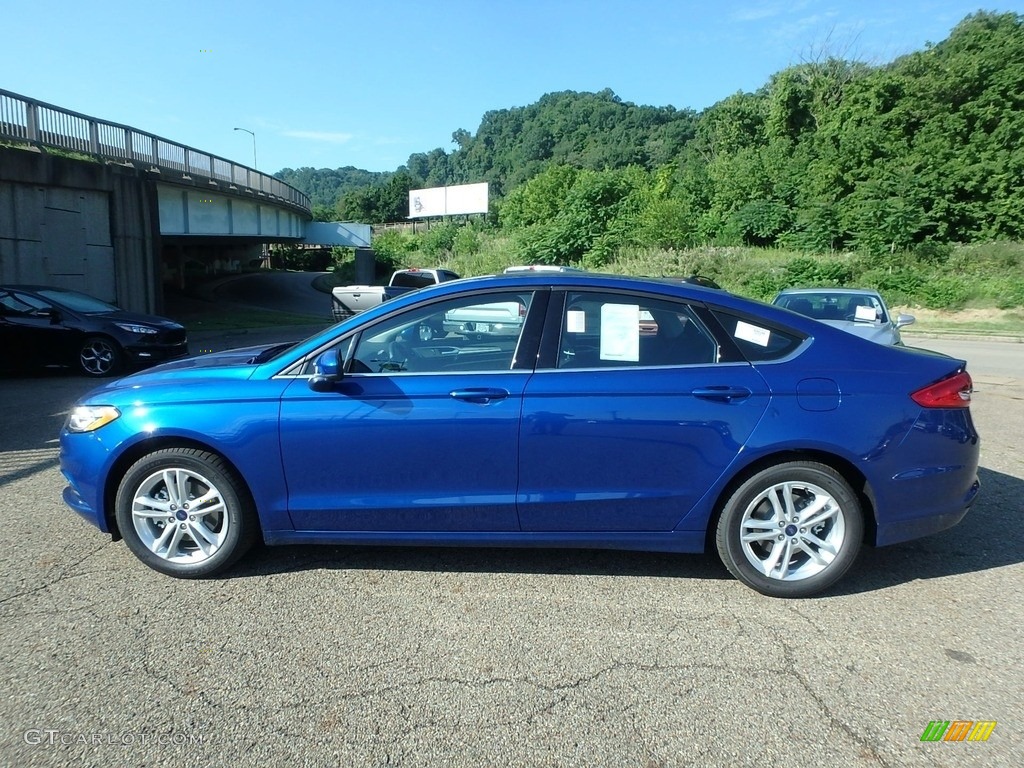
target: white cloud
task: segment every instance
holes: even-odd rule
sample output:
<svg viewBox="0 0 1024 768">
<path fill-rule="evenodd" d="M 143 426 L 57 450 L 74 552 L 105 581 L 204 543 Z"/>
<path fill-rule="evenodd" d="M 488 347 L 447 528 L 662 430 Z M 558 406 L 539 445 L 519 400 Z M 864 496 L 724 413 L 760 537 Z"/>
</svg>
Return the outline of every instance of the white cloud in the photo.
<svg viewBox="0 0 1024 768">
<path fill-rule="evenodd" d="M 807 0 L 796 2 L 791 1 L 787 2 L 757 2 L 736 10 L 730 15 L 731 19 L 738 22 L 753 22 L 801 12 L 808 4 Z"/>
<path fill-rule="evenodd" d="M 329 143 L 342 144 L 349 142 L 354 138 L 354 134 L 339 132 L 305 131 L 300 130 L 286 130 L 282 134 L 289 137 Z"/>
</svg>

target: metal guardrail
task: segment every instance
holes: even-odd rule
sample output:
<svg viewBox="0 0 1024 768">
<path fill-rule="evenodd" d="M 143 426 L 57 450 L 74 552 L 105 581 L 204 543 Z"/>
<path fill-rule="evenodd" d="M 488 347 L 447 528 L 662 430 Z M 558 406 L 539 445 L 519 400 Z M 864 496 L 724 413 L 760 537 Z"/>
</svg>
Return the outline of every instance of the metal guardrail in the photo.
<svg viewBox="0 0 1024 768">
<path fill-rule="evenodd" d="M 0 89 L 0 139 L 84 153 L 100 159 L 179 172 L 186 176 L 194 174 L 246 188 L 256 194 L 261 194 L 298 208 L 308 214 L 312 211 L 308 195 L 274 177 L 223 158 L 126 126 L 101 120 Z"/>
</svg>

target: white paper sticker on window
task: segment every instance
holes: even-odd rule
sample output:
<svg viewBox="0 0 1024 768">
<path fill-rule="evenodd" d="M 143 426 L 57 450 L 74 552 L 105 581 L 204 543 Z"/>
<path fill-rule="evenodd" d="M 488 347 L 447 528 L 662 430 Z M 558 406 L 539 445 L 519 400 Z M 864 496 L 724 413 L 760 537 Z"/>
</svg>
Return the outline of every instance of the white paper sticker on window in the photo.
<svg viewBox="0 0 1024 768">
<path fill-rule="evenodd" d="M 568 333 L 585 333 L 586 329 L 585 311 L 581 310 L 570 310 L 567 312 L 566 327 Z"/>
<path fill-rule="evenodd" d="M 639 362 L 639 327 L 640 311 L 638 305 L 603 304 L 601 310 L 600 349 L 600 359 L 635 362 Z"/>
<path fill-rule="evenodd" d="M 737 321 L 735 333 L 735 337 L 758 345 L 764 347 L 768 347 L 770 336 L 770 330 L 741 321 Z"/>
<path fill-rule="evenodd" d="M 876 318 L 876 311 L 874 307 L 860 306 L 855 307 L 855 320 L 868 321 L 874 321 Z"/>
</svg>

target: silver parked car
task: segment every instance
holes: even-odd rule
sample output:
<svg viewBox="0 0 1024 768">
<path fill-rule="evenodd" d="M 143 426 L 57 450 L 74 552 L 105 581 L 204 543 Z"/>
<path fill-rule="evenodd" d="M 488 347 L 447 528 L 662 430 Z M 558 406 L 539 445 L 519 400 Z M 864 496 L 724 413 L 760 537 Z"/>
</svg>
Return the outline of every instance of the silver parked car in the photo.
<svg viewBox="0 0 1024 768">
<path fill-rule="evenodd" d="M 815 289 L 811 288 L 782 290 L 773 300 L 773 304 L 821 321 L 877 343 L 888 345 L 902 345 L 899 329 L 915 322 L 914 316 L 907 314 L 892 316 L 880 294 L 873 290 L 841 288 Z"/>
</svg>

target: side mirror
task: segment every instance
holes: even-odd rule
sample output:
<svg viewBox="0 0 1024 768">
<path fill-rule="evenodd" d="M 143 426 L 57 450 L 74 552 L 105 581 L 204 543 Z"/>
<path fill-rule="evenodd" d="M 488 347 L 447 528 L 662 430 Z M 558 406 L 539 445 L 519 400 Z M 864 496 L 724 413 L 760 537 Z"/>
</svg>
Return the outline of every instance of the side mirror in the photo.
<svg viewBox="0 0 1024 768">
<path fill-rule="evenodd" d="M 308 385 L 311 390 L 317 392 L 331 392 L 342 376 L 340 355 L 338 349 L 331 349 L 320 355 L 314 363 L 314 375 L 309 378 Z"/>
<path fill-rule="evenodd" d="M 899 328 L 915 323 L 916 319 L 913 315 L 905 314 L 899 314 L 896 319 L 895 326 L 897 328 Z"/>
</svg>

